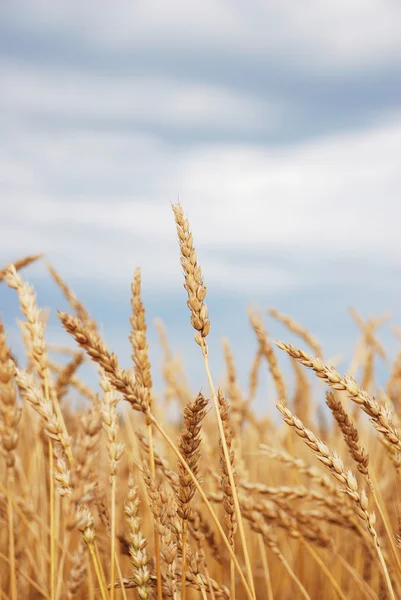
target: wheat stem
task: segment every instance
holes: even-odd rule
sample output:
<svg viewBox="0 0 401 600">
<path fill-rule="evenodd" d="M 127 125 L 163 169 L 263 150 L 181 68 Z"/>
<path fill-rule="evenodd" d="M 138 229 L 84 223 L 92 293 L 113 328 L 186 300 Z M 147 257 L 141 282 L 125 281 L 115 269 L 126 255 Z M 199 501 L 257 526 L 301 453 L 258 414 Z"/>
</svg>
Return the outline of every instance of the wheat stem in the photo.
<svg viewBox="0 0 401 600">
<path fill-rule="evenodd" d="M 55 517 L 54 478 L 53 455 L 53 444 L 51 439 L 49 439 L 48 444 L 49 466 L 49 494 L 50 510 L 49 514 L 50 524 L 50 596 L 51 600 L 55 600 L 55 574 L 56 570 L 55 559 Z"/>
<path fill-rule="evenodd" d="M 68 553 L 69 544 L 70 540 L 70 532 L 67 532 L 63 539 L 63 544 L 61 556 L 58 567 L 58 572 L 56 589 L 55 596 L 56 600 L 58 600 L 60 596 L 63 582 L 63 572 L 65 563 L 65 559 Z"/>
<path fill-rule="evenodd" d="M 116 537 L 116 476 L 114 472 L 111 477 L 111 532 L 110 567 L 111 565 L 110 584 L 111 587 L 110 592 L 110 600 L 114 600 L 115 594 L 115 569 L 116 543 L 115 545 Z"/>
<path fill-rule="evenodd" d="M 89 550 L 92 560 L 96 575 L 100 588 L 101 595 L 103 600 L 108 600 L 108 597 L 100 569 L 98 558 L 95 551 L 94 544 L 92 543 L 88 543 Z"/>
<path fill-rule="evenodd" d="M 317 553 L 311 545 L 301 536 L 300 539 L 301 543 L 305 546 L 311 555 L 320 567 L 330 582 L 336 592 L 338 596 L 341 600 L 347 600 L 346 596 L 342 592 L 337 582 L 324 562 Z"/>
<path fill-rule="evenodd" d="M 188 523 L 187 519 L 182 519 L 182 563 L 181 586 L 181 600 L 186 600 L 186 579 L 187 559 L 186 555 L 187 547 Z"/>
<path fill-rule="evenodd" d="M 158 532 L 155 527 L 154 532 L 155 556 L 156 574 L 157 582 L 156 580 L 157 590 L 157 600 L 162 600 L 162 578 L 161 574 L 160 551 L 160 540 Z M 148 437 L 149 455 L 150 471 L 153 478 L 155 477 L 156 473 L 153 444 L 152 427 L 152 423 L 148 423 L 147 428 Z"/>
<path fill-rule="evenodd" d="M 294 572 L 291 568 L 286 559 L 282 556 L 281 555 L 280 561 L 283 565 L 287 571 L 290 576 L 293 580 L 299 589 L 303 597 L 307 600 L 311 600 L 311 599 L 308 593 Z"/>
<path fill-rule="evenodd" d="M 120 564 L 117 553 L 116 553 L 115 557 L 118 576 L 120 580 L 121 584 L 121 590 L 123 598 L 123 600 L 128 600 L 123 579 L 122 573 L 121 569 Z"/>
<path fill-rule="evenodd" d="M 236 582 L 235 569 L 235 565 L 232 558 L 230 556 L 230 595 L 232 599 L 233 600 L 237 599 L 236 598 Z"/>
<path fill-rule="evenodd" d="M 379 500 L 378 496 L 376 492 L 376 487 L 371 483 L 370 487 L 375 502 L 384 525 L 390 544 L 391 549 L 395 559 L 399 571 L 401 574 L 401 564 L 399 559 L 397 550 L 395 545 L 393 532 L 391 530 L 386 517 L 382 508 L 381 502 Z"/>
<path fill-rule="evenodd" d="M 257 538 L 258 540 L 258 544 L 263 566 L 263 569 L 268 600 L 273 600 L 273 592 L 271 580 L 269 567 L 267 557 L 266 549 L 263 540 L 262 534 L 258 534 Z"/>
<path fill-rule="evenodd" d="M 228 474 L 232 491 L 232 495 L 238 521 L 238 527 L 242 544 L 249 585 L 253 595 L 255 598 L 255 590 L 252 572 L 252 568 L 247 547 L 245 532 L 237 492 L 229 454 L 225 435 L 220 413 L 217 396 L 215 390 L 209 366 L 208 356 L 207 352 L 204 352 L 204 359 L 207 376 L 211 390 L 216 413 L 219 432 L 222 443 Z"/>
<path fill-rule="evenodd" d="M 8 524 L 9 546 L 10 568 L 10 578 L 11 600 L 17 600 L 16 568 L 15 556 L 14 521 L 14 514 L 13 505 L 11 498 L 13 491 L 13 472 L 11 468 L 7 468 L 7 504 Z"/>
</svg>

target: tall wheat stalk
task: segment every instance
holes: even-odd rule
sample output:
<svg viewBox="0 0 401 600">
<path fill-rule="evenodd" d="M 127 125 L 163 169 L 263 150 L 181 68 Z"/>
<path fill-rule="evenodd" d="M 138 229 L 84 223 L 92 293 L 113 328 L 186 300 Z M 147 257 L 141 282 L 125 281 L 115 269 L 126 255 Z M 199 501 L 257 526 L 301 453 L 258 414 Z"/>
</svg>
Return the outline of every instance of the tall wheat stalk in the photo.
<svg viewBox="0 0 401 600">
<path fill-rule="evenodd" d="M 209 366 L 209 356 L 206 338 L 210 330 L 210 322 L 206 303 L 204 302 L 206 295 L 206 287 L 203 282 L 202 272 L 198 262 L 188 221 L 184 216 L 183 210 L 180 204 L 172 205 L 175 218 L 181 254 L 181 264 L 183 269 L 185 280 L 184 286 L 188 295 L 187 305 L 191 313 L 191 323 L 195 330 L 195 341 L 201 348 L 204 359 L 205 368 L 211 391 L 217 419 L 219 434 L 221 440 L 229 479 L 232 490 L 234 503 L 238 521 L 238 527 L 240 534 L 246 567 L 248 582 L 254 598 L 255 596 L 255 588 L 250 560 L 237 492 L 224 430 L 220 414 L 218 401 Z"/>
<path fill-rule="evenodd" d="M 132 359 L 135 366 L 134 370 L 136 379 L 139 385 L 143 388 L 147 404 L 151 409 L 152 397 L 152 387 L 151 368 L 148 355 L 147 330 L 145 311 L 141 296 L 141 277 L 140 270 L 136 269 L 134 275 L 134 280 L 131 287 L 132 293 L 131 302 L 132 312 L 130 320 L 131 326 L 130 340 L 132 348 Z M 157 584 L 157 596 L 158 600 L 162 600 L 162 583 L 160 559 L 160 544 L 159 535 L 155 527 L 154 532 L 155 555 Z M 152 477 L 156 475 L 153 446 L 153 440 L 152 425 L 151 421 L 147 418 L 147 430 L 149 450 L 149 464 Z"/>
</svg>

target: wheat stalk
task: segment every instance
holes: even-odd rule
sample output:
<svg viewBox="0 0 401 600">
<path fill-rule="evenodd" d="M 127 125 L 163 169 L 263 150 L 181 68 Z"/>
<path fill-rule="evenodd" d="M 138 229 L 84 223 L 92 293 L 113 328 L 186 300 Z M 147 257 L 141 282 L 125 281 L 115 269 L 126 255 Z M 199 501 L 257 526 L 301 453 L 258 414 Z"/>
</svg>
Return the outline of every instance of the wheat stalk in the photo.
<svg viewBox="0 0 401 600">
<path fill-rule="evenodd" d="M 278 321 L 285 325 L 289 331 L 293 332 L 297 335 L 311 348 L 313 352 L 316 356 L 323 357 L 323 351 L 321 346 L 317 339 L 311 335 L 307 328 L 304 327 L 287 315 L 285 315 L 277 310 L 273 309 L 268 309 L 268 313 Z"/>
<path fill-rule="evenodd" d="M 189 403 L 184 410 L 184 429 L 180 436 L 178 446 L 182 455 L 195 477 L 199 480 L 198 466 L 200 455 L 199 449 L 201 442 L 201 438 L 200 434 L 201 430 L 202 422 L 206 414 L 208 402 L 200 392 L 194 403 Z M 182 521 L 182 568 L 181 591 L 181 599 L 185 600 L 187 536 L 188 522 L 191 515 L 191 509 L 190 504 L 196 492 L 196 488 L 191 478 L 183 467 L 179 462 L 179 492 L 177 496 L 178 514 Z"/>
<path fill-rule="evenodd" d="M 376 530 L 374 526 L 375 522 L 375 513 L 368 513 L 368 500 L 366 493 L 363 489 L 359 492 L 356 479 L 351 470 L 346 471 L 342 461 L 338 455 L 332 451 L 308 429 L 304 427 L 301 421 L 292 415 L 288 408 L 281 403 L 277 403 L 277 408 L 281 413 L 285 422 L 294 429 L 298 436 L 302 438 L 306 444 L 314 451 L 316 457 L 328 468 L 335 478 L 343 484 L 345 493 L 349 496 L 352 501 L 356 513 L 364 522 L 370 535 L 372 536 L 379 561 L 381 565 L 391 599 L 396 600 L 387 567 L 380 546 Z"/>
<path fill-rule="evenodd" d="M 254 311 L 249 310 L 248 313 L 250 322 L 258 341 L 260 351 L 267 361 L 277 392 L 278 397 L 281 402 L 286 403 L 287 401 L 287 396 L 286 387 L 283 375 L 279 367 L 277 359 L 267 333 L 264 327 L 261 316 Z"/>
<path fill-rule="evenodd" d="M 210 322 L 207 307 L 205 302 L 206 292 L 201 269 L 197 261 L 197 257 L 188 221 L 184 216 L 183 210 L 180 204 L 172 205 L 175 219 L 181 254 L 181 264 L 183 269 L 185 281 L 184 286 L 188 295 L 187 305 L 191 313 L 191 323 L 195 330 L 195 340 L 201 348 L 204 359 L 206 371 L 213 398 L 219 432 L 232 491 L 246 566 L 248 581 L 253 596 L 255 596 L 255 590 L 244 528 L 241 516 L 241 512 L 236 490 L 228 449 L 218 405 L 218 401 L 210 371 L 209 364 L 208 348 L 206 338 L 210 330 Z"/>
</svg>

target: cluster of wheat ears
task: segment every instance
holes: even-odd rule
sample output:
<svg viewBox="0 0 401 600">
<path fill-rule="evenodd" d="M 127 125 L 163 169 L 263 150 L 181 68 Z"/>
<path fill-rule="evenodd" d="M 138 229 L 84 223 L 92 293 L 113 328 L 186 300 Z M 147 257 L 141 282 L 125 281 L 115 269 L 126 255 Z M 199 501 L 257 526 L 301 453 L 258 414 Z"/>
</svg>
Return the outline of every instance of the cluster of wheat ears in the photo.
<svg viewBox="0 0 401 600">
<path fill-rule="evenodd" d="M 180 205 L 173 206 L 190 317 L 210 388 L 207 392 L 195 393 L 189 388 L 181 363 L 170 349 L 162 324 L 156 323 L 164 354 L 164 398 L 156 397 L 152 385 L 140 272 L 135 271 L 132 287 L 131 341 L 133 368 L 122 370 L 118 357 L 107 348 L 95 321 L 53 267 L 50 272 L 70 305 L 71 313 L 58 312 L 59 321 L 73 339 L 70 348 L 56 348 L 46 343 L 46 313 L 38 307 L 35 292 L 18 271 L 39 257 L 25 257 L 0 271 L 0 283 L 15 290 L 23 316 L 20 323 L 26 356 L 23 368 L 8 345 L 4 324 L 0 323 L 0 600 L 21 598 L 150 599 L 260 599 L 401 598 L 400 534 L 397 489 L 401 463 L 401 448 L 397 412 L 401 398 L 401 354 L 389 368 L 390 376 L 385 389 L 376 389 L 374 363 L 376 356 L 389 360 L 374 333 L 384 318 L 363 321 L 356 312 L 352 313 L 362 333 L 347 375 L 341 375 L 325 361 L 321 345 L 307 330 L 278 311 L 270 311 L 311 353 L 270 339 L 260 314 L 252 311 L 248 315 L 257 340 L 257 353 L 250 363 L 249 386 L 245 392 L 238 382 L 234 357 L 227 340 L 223 344 L 226 367 L 224 386 L 216 388 L 212 379 L 207 338 L 211 326 L 206 303 L 206 289 L 187 219 Z M 256 416 L 253 406 L 261 368 L 268 367 L 274 385 L 276 406 L 283 419 Z M 96 365 L 100 384 L 97 392 L 86 385 L 79 374 L 80 365 L 89 358 Z M 281 350 L 288 355 L 296 381 L 291 394 L 276 357 Z M 314 374 L 326 385 L 326 412 L 317 409 L 325 388 L 318 385 L 313 398 L 310 376 Z M 179 403 L 182 417 L 179 423 L 168 417 L 169 402 Z M 56 360 L 59 352 L 70 355 L 64 361 Z M 83 401 L 69 402 L 72 393 Z"/>
</svg>

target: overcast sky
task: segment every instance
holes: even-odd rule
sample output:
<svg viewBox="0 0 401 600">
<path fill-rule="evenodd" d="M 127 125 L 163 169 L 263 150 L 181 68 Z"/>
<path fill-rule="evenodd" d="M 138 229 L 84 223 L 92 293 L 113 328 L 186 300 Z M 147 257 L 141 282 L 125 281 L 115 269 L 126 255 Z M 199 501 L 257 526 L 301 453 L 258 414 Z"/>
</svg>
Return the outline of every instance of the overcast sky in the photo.
<svg viewBox="0 0 401 600">
<path fill-rule="evenodd" d="M 99 320 L 106 339 L 129 366 L 128 330 L 130 284 L 135 267 L 141 266 L 149 324 L 156 315 L 165 320 L 173 348 L 183 355 L 195 390 L 204 383 L 201 360 L 192 338 L 170 203 L 179 198 L 189 217 L 208 290 L 212 328 L 211 353 L 216 379 L 222 372 L 220 337 L 225 334 L 232 342 L 244 384 L 256 345 L 247 324 L 246 306 L 277 307 L 310 327 L 330 354 L 350 355 L 357 330 L 346 311 L 354 304 L 365 317 L 390 310 L 393 323 L 401 323 L 401 5 L 395 0 L 325 3 L 317 0 L 261 2 L 217 1 L 75 2 L 14 1 L 0 4 L 0 254 L 2 264 L 28 253 L 43 251 Z M 42 307 L 66 308 L 43 263 L 26 270 L 23 275 L 35 284 Z M 18 347 L 16 295 L 0 285 L 0 312 L 9 329 L 11 342 Z M 399 348 L 388 324 L 380 335 L 392 354 Z M 56 319 L 50 318 L 49 335 L 53 341 L 64 339 Z M 157 383 L 159 359 L 153 327 L 149 327 Z M 273 336 L 291 339 L 281 328 L 268 321 Z"/>
</svg>

